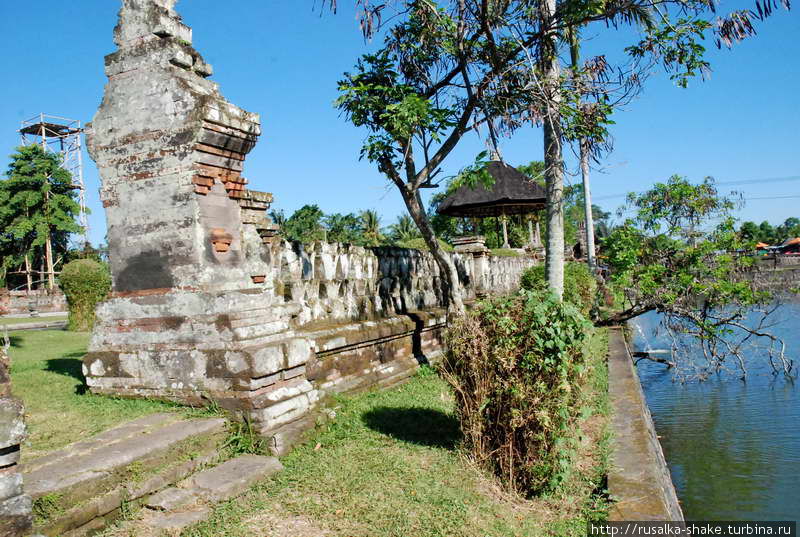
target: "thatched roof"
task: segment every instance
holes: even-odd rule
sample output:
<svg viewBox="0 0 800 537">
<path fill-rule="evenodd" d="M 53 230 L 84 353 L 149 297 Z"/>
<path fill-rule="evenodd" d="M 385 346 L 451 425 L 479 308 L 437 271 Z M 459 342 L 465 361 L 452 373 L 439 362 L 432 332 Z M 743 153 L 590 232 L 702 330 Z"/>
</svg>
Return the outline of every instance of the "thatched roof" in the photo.
<svg viewBox="0 0 800 537">
<path fill-rule="evenodd" d="M 504 215 L 527 214 L 545 208 L 546 192 L 543 188 L 518 170 L 501 161 L 492 161 L 487 164 L 487 170 L 494 179 L 494 184 L 488 190 L 482 185 L 476 185 L 474 189 L 466 185 L 457 189 L 440 203 L 437 209 L 438 214 L 457 217 L 487 217 Z"/>
</svg>

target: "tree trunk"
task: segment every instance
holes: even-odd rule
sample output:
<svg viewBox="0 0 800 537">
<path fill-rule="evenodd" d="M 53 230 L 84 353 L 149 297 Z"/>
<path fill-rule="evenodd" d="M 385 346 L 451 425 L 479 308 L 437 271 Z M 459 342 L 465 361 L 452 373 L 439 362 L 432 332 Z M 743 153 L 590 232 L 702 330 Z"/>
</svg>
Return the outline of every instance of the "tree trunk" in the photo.
<svg viewBox="0 0 800 537">
<path fill-rule="evenodd" d="M 51 236 L 48 229 L 48 235 L 46 239 L 45 248 L 46 265 L 47 269 L 48 276 L 48 288 L 51 293 L 55 289 L 55 278 L 53 258 L 52 251 L 52 245 Z"/>
<path fill-rule="evenodd" d="M 580 156 L 584 195 L 585 223 L 587 254 L 587 263 L 593 275 L 596 268 L 595 252 L 594 231 L 590 183 L 589 154 L 589 149 L 586 140 L 581 140 L 580 145 Z"/>
<path fill-rule="evenodd" d="M 31 262 L 28 254 L 26 254 L 25 257 L 26 279 L 27 281 L 27 290 L 29 293 L 32 289 L 31 266 Z"/>
<path fill-rule="evenodd" d="M 465 309 L 461 294 L 461 288 L 456 267 L 451 257 L 443 250 L 430 225 L 427 215 L 423 209 L 423 204 L 418 191 L 410 191 L 406 188 L 401 188 L 401 193 L 410 215 L 415 222 L 431 252 L 440 270 L 440 275 L 443 285 L 443 291 L 447 299 L 448 317 L 463 315 Z"/>
<path fill-rule="evenodd" d="M 557 52 L 558 42 L 557 32 L 553 29 L 556 0 L 546 0 L 541 4 L 542 16 L 542 25 L 546 32 L 542 40 L 542 64 L 544 76 L 544 91 L 545 111 L 543 125 L 545 173 L 547 201 L 546 272 L 548 286 L 560 299 L 563 295 L 564 277 L 564 245 L 563 172 L 562 143 L 562 130 L 560 120 L 560 107 L 562 99 L 560 84 L 560 66 Z"/>
</svg>

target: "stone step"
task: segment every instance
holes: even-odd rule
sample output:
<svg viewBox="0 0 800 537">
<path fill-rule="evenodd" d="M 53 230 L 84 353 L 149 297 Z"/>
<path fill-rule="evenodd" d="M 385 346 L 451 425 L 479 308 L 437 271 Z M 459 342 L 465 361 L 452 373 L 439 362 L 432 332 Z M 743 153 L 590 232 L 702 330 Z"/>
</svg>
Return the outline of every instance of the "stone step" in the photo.
<svg viewBox="0 0 800 537">
<path fill-rule="evenodd" d="M 148 416 L 123 424 L 85 441 L 78 442 L 26 464 L 23 470 L 25 491 L 38 501 L 49 506 L 48 512 L 53 514 L 37 530 L 46 535 L 81 535 L 83 530 L 95 529 L 118 517 L 124 504 L 131 505 L 185 478 L 219 460 L 217 449 L 226 429 L 226 421 L 221 418 L 184 419 L 180 414 L 165 413 Z"/>
<path fill-rule="evenodd" d="M 217 466 L 200 472 L 183 481 L 176 486 L 164 490 L 148 499 L 139 520 L 132 523 L 140 529 L 145 527 L 156 531 L 179 530 L 208 518 L 213 504 L 225 501 L 241 495 L 256 483 L 281 471 L 283 467 L 277 458 L 257 455 L 243 455 L 227 461 Z"/>
<path fill-rule="evenodd" d="M 142 417 L 122 424 L 98 434 L 87 440 L 76 442 L 65 447 L 37 458 L 24 464 L 22 469 L 27 475 L 45 466 L 68 464 L 69 460 L 104 446 L 108 446 L 129 438 L 147 433 L 155 429 L 182 420 L 181 415 L 176 413 L 159 413 Z"/>
<path fill-rule="evenodd" d="M 78 447 L 78 454 L 71 453 L 69 447 L 60 451 L 61 456 L 53 459 L 47 463 L 30 471 L 23 469 L 26 492 L 35 499 L 50 494 L 69 494 L 76 502 L 94 495 L 95 491 L 110 479 L 114 479 L 116 473 L 135 463 L 146 464 L 154 464 L 172 448 L 185 441 L 224 432 L 226 420 L 219 418 L 204 418 L 171 422 L 135 432 L 128 429 L 123 438 L 106 443 L 91 441 L 88 447 Z"/>
</svg>

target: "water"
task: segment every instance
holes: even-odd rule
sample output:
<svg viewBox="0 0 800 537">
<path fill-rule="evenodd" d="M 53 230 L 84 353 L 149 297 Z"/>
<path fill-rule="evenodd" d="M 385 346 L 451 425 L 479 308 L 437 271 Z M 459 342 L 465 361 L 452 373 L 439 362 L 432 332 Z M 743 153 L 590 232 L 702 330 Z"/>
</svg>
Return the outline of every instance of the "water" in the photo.
<svg viewBox="0 0 800 537">
<path fill-rule="evenodd" d="M 766 361 L 752 357 L 748 362 L 748 379 L 744 383 L 732 375 L 715 376 L 704 382 L 675 383 L 672 373 L 664 365 L 642 360 L 638 366 L 640 378 L 685 516 L 689 520 L 800 520 L 800 381 L 788 382 L 780 375 L 776 377 Z M 782 305 L 774 317 L 781 322 L 770 331 L 786 340 L 788 356 L 795 358 L 796 366 L 800 366 L 800 303 Z M 662 337 L 652 335 L 660 317 L 652 313 L 638 319 L 634 328 L 634 342 L 637 350 L 669 348 L 669 343 Z"/>
</svg>

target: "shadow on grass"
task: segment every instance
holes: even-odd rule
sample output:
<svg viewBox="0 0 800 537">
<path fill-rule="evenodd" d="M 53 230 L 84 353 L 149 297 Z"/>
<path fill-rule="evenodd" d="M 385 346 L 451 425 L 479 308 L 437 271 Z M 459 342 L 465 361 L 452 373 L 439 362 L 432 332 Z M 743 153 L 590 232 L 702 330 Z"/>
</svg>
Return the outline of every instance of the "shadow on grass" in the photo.
<svg viewBox="0 0 800 537">
<path fill-rule="evenodd" d="M 412 408 L 378 407 L 363 414 L 362 419 L 366 426 L 374 430 L 400 440 L 425 446 L 454 449 L 461 438 L 459 424 L 456 418 L 441 411 L 427 408 Z"/>
<path fill-rule="evenodd" d="M 11 347 L 14 348 L 18 348 L 22 347 L 22 343 L 23 343 L 22 337 L 18 336 L 9 335 L 8 338 Z M 2 343 L 3 334 L 1 332 L 0 335 L 0 343 Z"/>
<path fill-rule="evenodd" d="M 45 370 L 77 379 L 80 383 L 76 388 L 76 394 L 83 395 L 87 390 L 86 381 L 82 371 L 82 359 L 85 353 L 79 352 L 67 354 L 60 358 L 52 359 L 47 359 Z"/>
</svg>

